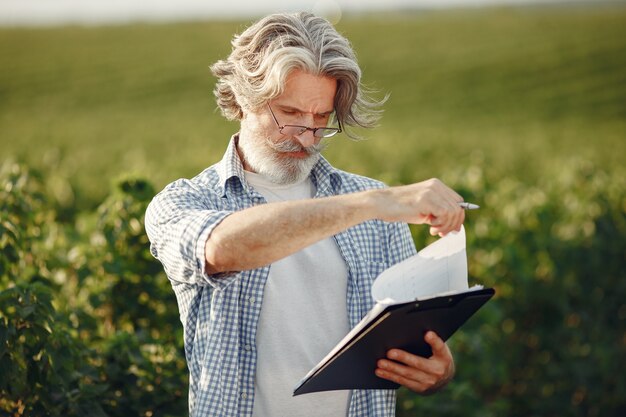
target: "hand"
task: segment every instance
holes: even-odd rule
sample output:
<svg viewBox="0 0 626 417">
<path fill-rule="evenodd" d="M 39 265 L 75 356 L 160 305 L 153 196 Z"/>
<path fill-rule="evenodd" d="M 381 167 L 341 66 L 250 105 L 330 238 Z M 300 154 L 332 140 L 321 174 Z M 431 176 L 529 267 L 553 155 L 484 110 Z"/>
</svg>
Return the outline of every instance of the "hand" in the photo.
<svg viewBox="0 0 626 417">
<path fill-rule="evenodd" d="M 398 221 L 416 224 L 430 224 L 430 234 L 442 236 L 452 231 L 460 229 L 465 217 L 464 210 L 457 204 L 464 199 L 453 190 L 437 179 L 432 179 L 422 182 L 404 186 L 393 187 L 381 190 L 379 194 L 382 198 L 377 202 L 381 220 L 390 221 Z"/>
<path fill-rule="evenodd" d="M 430 331 L 425 334 L 425 340 L 431 347 L 433 353 L 431 357 L 427 359 L 399 349 L 391 349 L 387 354 L 387 359 L 378 360 L 376 372 L 377 376 L 397 383 L 415 392 L 426 395 L 433 393 L 442 388 L 451 380 L 455 372 L 454 360 L 448 347 L 445 343 L 435 332 Z"/>
</svg>

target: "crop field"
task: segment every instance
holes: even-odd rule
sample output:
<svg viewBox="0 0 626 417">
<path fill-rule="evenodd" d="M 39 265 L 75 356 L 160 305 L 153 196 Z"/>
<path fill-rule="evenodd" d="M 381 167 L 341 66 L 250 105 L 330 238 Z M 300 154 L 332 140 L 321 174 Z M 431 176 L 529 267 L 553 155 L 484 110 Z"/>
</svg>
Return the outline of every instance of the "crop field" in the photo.
<svg viewBox="0 0 626 417">
<path fill-rule="evenodd" d="M 626 7 L 571 8 L 504 8 L 345 17 L 337 28 L 352 41 L 363 69 L 365 84 L 376 91 L 376 98 L 391 94 L 379 128 L 359 133 L 366 141 L 353 142 L 344 135 L 334 138 L 326 157 L 339 167 L 395 183 L 445 176 L 451 170 L 477 163 L 496 176 L 528 177 L 530 181 L 549 174 L 554 160 L 585 159 L 605 168 L 622 164 L 626 146 Z M 246 22 L 199 22 L 185 24 L 0 30 L 0 155 L 51 168 L 51 173 L 69 179 L 76 199 L 82 204 L 104 197 L 109 180 L 127 172 L 143 174 L 159 187 L 181 176 L 191 176 L 219 159 L 230 136 L 238 125 L 225 121 L 217 111 L 212 92 L 215 81 L 207 67 L 228 54 L 231 36 L 245 27 Z"/>
</svg>

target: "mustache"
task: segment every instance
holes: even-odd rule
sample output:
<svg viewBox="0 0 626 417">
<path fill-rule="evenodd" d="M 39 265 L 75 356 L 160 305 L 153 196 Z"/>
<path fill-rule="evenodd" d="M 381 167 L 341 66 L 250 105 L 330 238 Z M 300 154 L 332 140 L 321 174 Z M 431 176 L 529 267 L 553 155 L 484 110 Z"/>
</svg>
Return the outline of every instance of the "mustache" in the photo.
<svg viewBox="0 0 626 417">
<path fill-rule="evenodd" d="M 275 151 L 284 153 L 289 152 L 299 152 L 303 151 L 310 155 L 320 154 L 327 145 L 325 142 L 321 142 L 315 145 L 308 147 L 303 146 L 295 140 L 286 140 L 275 142 L 270 139 L 271 138 L 266 138 L 266 142 L 269 147 Z"/>
</svg>

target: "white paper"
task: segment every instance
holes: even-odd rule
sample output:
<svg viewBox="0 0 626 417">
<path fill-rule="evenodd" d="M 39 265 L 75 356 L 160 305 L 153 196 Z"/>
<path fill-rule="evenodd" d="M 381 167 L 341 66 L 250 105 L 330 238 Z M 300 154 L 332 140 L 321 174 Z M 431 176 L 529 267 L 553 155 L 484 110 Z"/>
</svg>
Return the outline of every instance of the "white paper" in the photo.
<svg viewBox="0 0 626 417">
<path fill-rule="evenodd" d="M 375 300 L 384 304 L 407 302 L 412 300 L 428 298 L 445 293 L 462 291 L 468 289 L 468 279 L 465 232 L 463 226 L 460 231 L 450 233 L 424 248 L 417 254 L 393 266 L 381 273 L 372 286 L 372 295 Z"/>
</svg>

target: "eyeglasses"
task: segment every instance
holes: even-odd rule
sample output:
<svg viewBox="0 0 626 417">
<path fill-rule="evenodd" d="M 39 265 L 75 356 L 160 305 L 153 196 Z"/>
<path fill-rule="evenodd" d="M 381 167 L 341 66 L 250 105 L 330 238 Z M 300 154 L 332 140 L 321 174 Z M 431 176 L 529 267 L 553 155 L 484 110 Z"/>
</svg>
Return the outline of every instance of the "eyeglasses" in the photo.
<svg viewBox="0 0 626 417">
<path fill-rule="evenodd" d="M 315 128 L 297 125 L 285 125 L 281 126 L 268 103 L 268 107 L 273 118 L 278 128 L 280 133 L 287 136 L 298 136 L 309 130 L 312 131 L 314 136 L 318 138 L 328 138 L 333 136 L 342 131 L 340 121 L 338 128 L 328 127 L 321 127 Z"/>
</svg>

